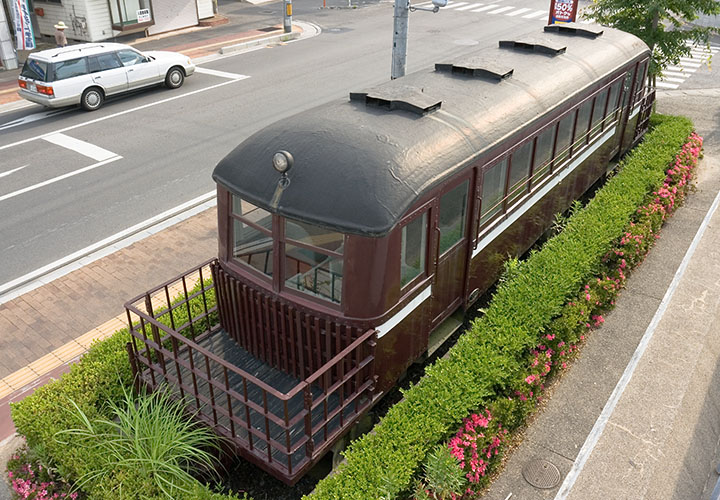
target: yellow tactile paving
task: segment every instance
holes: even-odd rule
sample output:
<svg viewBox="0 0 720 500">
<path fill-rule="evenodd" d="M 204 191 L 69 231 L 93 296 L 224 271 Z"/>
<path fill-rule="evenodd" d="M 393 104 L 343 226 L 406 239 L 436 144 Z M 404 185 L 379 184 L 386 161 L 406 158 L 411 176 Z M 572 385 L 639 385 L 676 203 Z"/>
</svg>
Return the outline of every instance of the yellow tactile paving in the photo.
<svg viewBox="0 0 720 500">
<path fill-rule="evenodd" d="M 82 345 L 74 341 L 72 341 L 59 348 L 52 352 L 63 362 L 68 362 L 84 353 L 86 350 Z"/>
<path fill-rule="evenodd" d="M 13 389 L 16 390 L 20 389 L 33 381 L 38 378 L 37 374 L 27 367 L 25 367 L 4 378 L 2 381 Z"/>
<path fill-rule="evenodd" d="M 37 376 L 41 376 L 51 371 L 62 363 L 61 359 L 52 352 L 48 354 L 30 364 L 27 368 L 31 369 Z"/>
<path fill-rule="evenodd" d="M 3 381 L 0 381 L 0 399 L 1 399 L 11 394 L 15 390 Z"/>
<path fill-rule="evenodd" d="M 96 328 L 75 339 L 74 341 L 84 347 L 87 351 L 90 347 L 94 341 L 100 338 L 104 338 L 103 333 L 99 328 Z"/>
</svg>

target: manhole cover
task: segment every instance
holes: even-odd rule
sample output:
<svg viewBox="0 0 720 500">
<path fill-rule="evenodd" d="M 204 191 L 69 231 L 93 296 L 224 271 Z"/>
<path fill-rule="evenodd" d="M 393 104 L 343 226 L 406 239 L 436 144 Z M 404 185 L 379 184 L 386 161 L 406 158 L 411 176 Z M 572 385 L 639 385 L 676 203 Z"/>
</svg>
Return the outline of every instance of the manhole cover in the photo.
<svg viewBox="0 0 720 500">
<path fill-rule="evenodd" d="M 555 487 L 560 482 L 560 473 L 556 466 L 545 460 L 537 459 L 529 462 L 522 468 L 522 474 L 526 481 L 537 488 L 546 489 Z"/>
</svg>

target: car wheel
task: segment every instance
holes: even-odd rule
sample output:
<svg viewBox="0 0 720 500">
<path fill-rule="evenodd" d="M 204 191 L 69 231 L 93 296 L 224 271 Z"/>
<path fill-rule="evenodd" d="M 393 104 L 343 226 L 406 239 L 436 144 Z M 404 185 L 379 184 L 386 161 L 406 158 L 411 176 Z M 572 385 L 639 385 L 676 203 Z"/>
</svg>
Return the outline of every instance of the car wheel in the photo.
<svg viewBox="0 0 720 500">
<path fill-rule="evenodd" d="M 92 87 L 85 90 L 82 95 L 81 100 L 81 105 L 85 110 L 89 111 L 93 111 L 99 109 L 102 105 L 104 101 L 104 94 L 101 89 L 96 87 Z"/>
<path fill-rule="evenodd" d="M 179 88 L 183 85 L 185 76 L 183 70 L 178 67 L 172 67 L 168 72 L 165 79 L 165 83 L 166 87 L 173 89 Z"/>
</svg>

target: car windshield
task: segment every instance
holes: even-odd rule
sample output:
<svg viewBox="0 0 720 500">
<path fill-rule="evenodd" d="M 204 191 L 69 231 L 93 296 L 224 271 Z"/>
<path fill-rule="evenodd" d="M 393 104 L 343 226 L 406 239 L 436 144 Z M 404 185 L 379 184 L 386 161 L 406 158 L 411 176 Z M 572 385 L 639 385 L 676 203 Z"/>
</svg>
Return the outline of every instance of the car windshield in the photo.
<svg viewBox="0 0 720 500">
<path fill-rule="evenodd" d="M 29 58 L 25 63 L 21 72 L 21 76 L 32 79 L 44 81 L 48 81 L 48 76 L 47 71 L 48 67 L 48 63 L 40 61 L 35 59 Z"/>
</svg>

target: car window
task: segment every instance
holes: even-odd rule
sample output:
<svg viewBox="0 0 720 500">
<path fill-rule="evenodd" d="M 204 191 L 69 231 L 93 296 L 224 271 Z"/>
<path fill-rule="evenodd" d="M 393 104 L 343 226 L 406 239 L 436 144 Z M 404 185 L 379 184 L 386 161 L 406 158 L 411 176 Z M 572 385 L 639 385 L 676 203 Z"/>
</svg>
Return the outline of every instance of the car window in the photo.
<svg viewBox="0 0 720 500">
<path fill-rule="evenodd" d="M 106 54 L 101 54 L 97 56 L 89 57 L 89 67 L 91 73 L 118 68 L 123 66 L 119 59 L 115 53 L 108 53 Z"/>
<path fill-rule="evenodd" d="M 44 81 L 47 81 L 47 69 L 48 63 L 30 58 L 26 60 L 26 61 L 22 69 L 21 76 L 28 78 Z"/>
<path fill-rule="evenodd" d="M 132 50 L 121 50 L 117 53 L 124 66 L 130 66 L 138 64 L 144 62 L 145 60 L 144 56 Z"/>
<path fill-rule="evenodd" d="M 55 80 L 61 80 L 87 74 L 88 70 L 87 59 L 83 57 L 83 58 L 74 59 L 66 61 L 55 63 L 54 66 Z"/>
</svg>

